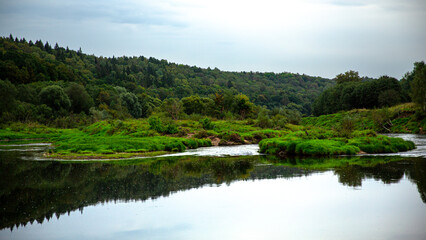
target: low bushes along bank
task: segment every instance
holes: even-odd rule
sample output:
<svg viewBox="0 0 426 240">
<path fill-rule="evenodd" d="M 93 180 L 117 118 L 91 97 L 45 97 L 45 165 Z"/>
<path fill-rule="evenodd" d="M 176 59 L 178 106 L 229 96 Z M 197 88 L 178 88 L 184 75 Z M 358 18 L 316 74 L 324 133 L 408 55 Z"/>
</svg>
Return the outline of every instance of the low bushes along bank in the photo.
<svg viewBox="0 0 426 240">
<path fill-rule="evenodd" d="M 391 153 L 410 150 L 415 148 L 414 142 L 406 141 L 400 138 L 392 138 L 385 136 L 379 136 L 369 137 L 366 136 L 362 137 L 355 137 L 350 139 L 344 138 L 320 139 L 307 139 L 291 137 L 264 139 L 259 144 L 261 153 L 274 154 L 282 156 L 289 155 L 306 155 L 311 156 L 338 155 L 354 155 L 361 152 L 372 153 Z"/>
</svg>

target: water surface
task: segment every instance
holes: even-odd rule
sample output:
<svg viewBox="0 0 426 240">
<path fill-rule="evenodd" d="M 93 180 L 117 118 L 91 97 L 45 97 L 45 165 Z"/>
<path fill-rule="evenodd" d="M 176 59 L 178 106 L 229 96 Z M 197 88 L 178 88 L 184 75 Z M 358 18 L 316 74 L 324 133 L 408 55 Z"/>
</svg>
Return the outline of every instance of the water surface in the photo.
<svg viewBox="0 0 426 240">
<path fill-rule="evenodd" d="M 29 151 L 0 151 L 0 239 L 426 239 L 426 162 L 424 158 L 413 158 L 389 156 L 372 156 L 360 157 L 279 159 L 260 155 L 234 157 L 180 156 L 110 162 L 76 162 L 30 161 L 33 153 Z M 249 146 L 250 151 L 238 148 L 239 152 L 251 152 L 256 146 Z M 218 153 L 233 152 L 230 148 L 222 148 Z M 203 153 L 214 151 L 210 149 L 200 149 Z"/>
</svg>

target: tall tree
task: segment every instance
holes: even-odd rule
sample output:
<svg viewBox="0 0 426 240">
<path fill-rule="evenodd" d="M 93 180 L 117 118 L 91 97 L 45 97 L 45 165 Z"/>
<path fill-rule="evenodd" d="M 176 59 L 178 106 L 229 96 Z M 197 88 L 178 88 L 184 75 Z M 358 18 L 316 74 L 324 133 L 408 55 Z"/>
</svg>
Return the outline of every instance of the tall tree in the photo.
<svg viewBox="0 0 426 240">
<path fill-rule="evenodd" d="M 72 82 L 66 90 L 66 92 L 71 102 L 71 109 L 74 113 L 78 113 L 82 112 L 89 113 L 89 109 L 94 105 L 93 100 L 86 90 L 82 85 Z"/>
<path fill-rule="evenodd" d="M 355 71 L 351 70 L 342 74 L 338 74 L 335 78 L 337 84 L 345 83 L 346 82 L 357 82 L 361 81 L 361 78 L 359 77 L 359 73 Z"/>
<path fill-rule="evenodd" d="M 6 80 L 7 81 L 0 80 L 0 117 L 3 113 L 4 112 L 9 111 L 13 109 L 15 105 L 15 98 L 17 94 L 17 91 L 15 87 L 10 81 Z"/>
<path fill-rule="evenodd" d="M 52 108 L 54 111 L 63 113 L 63 112 L 68 110 L 70 108 L 71 104 L 70 100 L 65 92 L 61 87 L 56 85 L 54 85 L 43 88 L 39 94 L 41 102 Z"/>
<path fill-rule="evenodd" d="M 413 101 L 419 105 L 423 111 L 424 112 L 426 112 L 426 67 L 424 62 L 420 62 L 415 62 L 414 77 L 412 83 L 411 81 L 412 97 Z"/>
</svg>

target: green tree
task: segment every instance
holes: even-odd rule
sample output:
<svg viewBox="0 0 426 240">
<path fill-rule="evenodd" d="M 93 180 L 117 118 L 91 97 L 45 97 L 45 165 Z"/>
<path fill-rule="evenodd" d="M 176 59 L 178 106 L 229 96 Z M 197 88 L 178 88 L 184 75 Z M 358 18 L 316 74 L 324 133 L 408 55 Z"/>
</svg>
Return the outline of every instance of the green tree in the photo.
<svg viewBox="0 0 426 240">
<path fill-rule="evenodd" d="M 239 95 L 235 96 L 235 104 L 234 111 L 240 115 L 242 119 L 243 119 L 252 112 L 254 107 L 253 103 L 251 103 L 249 99 L 246 95 L 242 94 L 237 94 Z"/>
<path fill-rule="evenodd" d="M 411 83 L 411 86 L 412 92 L 411 96 L 414 102 L 419 105 L 423 112 L 426 112 L 426 67 L 424 62 L 423 61 L 421 62 L 416 62 L 415 64 L 415 68 L 414 72 L 415 72 L 413 80 Z"/>
<path fill-rule="evenodd" d="M 94 104 L 93 100 L 86 90 L 82 85 L 75 83 L 70 83 L 70 84 L 67 89 L 66 87 L 66 92 L 71 102 L 71 109 L 74 113 L 78 113 L 82 112 L 89 113 L 89 110 Z"/>
<path fill-rule="evenodd" d="M 60 86 L 56 85 L 54 85 L 43 88 L 39 94 L 40 100 L 40 101 L 48 106 L 58 114 L 58 112 L 61 114 L 68 110 L 70 108 L 71 104 L 69 98 L 65 92 Z"/>
<path fill-rule="evenodd" d="M 18 93 L 16 88 L 10 81 L 6 80 L 7 81 L 0 80 L 0 116 L 5 112 L 12 110 L 16 104 L 15 100 L 17 93 Z"/>
<path fill-rule="evenodd" d="M 181 114 L 183 110 L 183 106 L 181 102 L 178 99 L 174 98 L 169 98 L 164 100 L 161 108 L 162 108 L 164 112 L 168 113 L 168 114 L 173 120 L 177 120 Z"/>
<path fill-rule="evenodd" d="M 388 107 L 393 106 L 399 103 L 401 98 L 399 93 L 395 90 L 393 89 L 389 89 L 380 93 L 378 97 L 378 101 L 380 106 L 383 107 Z"/>
<path fill-rule="evenodd" d="M 342 74 L 338 74 L 335 78 L 335 79 L 338 85 L 339 84 L 347 82 L 360 82 L 361 80 L 360 76 L 359 78 L 359 73 L 355 71 L 351 70 Z"/>
<path fill-rule="evenodd" d="M 135 118 L 140 118 L 142 115 L 142 106 L 139 102 L 137 96 L 134 94 L 129 92 L 125 92 L 120 95 L 122 102 L 125 106 L 130 114 Z"/>
<path fill-rule="evenodd" d="M 182 99 L 182 104 L 184 108 L 184 112 L 189 115 L 194 113 L 199 114 L 201 114 L 203 111 L 204 107 L 205 107 L 201 98 L 197 95 L 195 96 L 191 96 L 183 98 Z"/>
</svg>

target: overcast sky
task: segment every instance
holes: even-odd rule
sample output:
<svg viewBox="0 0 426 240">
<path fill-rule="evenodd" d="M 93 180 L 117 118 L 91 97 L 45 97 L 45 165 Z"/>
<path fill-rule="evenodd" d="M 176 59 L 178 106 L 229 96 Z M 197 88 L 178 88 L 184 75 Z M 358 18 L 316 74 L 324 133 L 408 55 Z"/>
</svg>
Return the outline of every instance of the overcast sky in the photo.
<svg viewBox="0 0 426 240">
<path fill-rule="evenodd" d="M 56 43 L 76 50 L 81 47 L 83 52 L 100 56 L 138 56 L 153 57 L 179 63 L 232 71 L 291 72 L 332 78 L 339 73 L 349 70 L 359 71 L 361 76 L 378 77 L 385 74 L 400 79 L 406 72 L 412 70 L 414 61 L 426 61 L 426 0 L 215 0 L 63 0 L 0 0 L 0 35 L 8 37 L 11 32 L 15 37 L 34 40 L 41 39 L 52 44 Z"/>
</svg>

